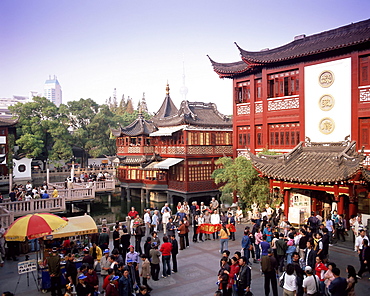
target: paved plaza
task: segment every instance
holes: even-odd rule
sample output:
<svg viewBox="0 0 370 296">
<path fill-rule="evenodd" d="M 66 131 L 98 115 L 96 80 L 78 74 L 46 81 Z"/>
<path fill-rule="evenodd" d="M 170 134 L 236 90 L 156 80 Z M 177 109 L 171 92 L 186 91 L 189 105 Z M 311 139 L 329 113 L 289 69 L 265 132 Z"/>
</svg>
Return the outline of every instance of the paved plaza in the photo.
<svg viewBox="0 0 370 296">
<path fill-rule="evenodd" d="M 219 250 L 221 242 L 212 240 L 201 243 L 194 243 L 190 242 L 190 248 L 180 251 L 178 258 L 178 273 L 174 274 L 164 279 L 162 278 L 156 282 L 149 280 L 149 285 L 154 289 L 151 294 L 153 296 L 172 296 L 176 295 L 183 296 L 190 296 L 213 295 L 217 288 L 216 284 L 219 267 L 220 254 Z M 9 261 L 5 261 L 4 267 L 0 268 L 0 292 L 7 291 L 14 292 L 16 286 L 19 278 L 19 284 L 17 288 L 16 295 L 25 295 L 29 296 L 38 295 L 42 295 L 42 293 L 37 291 L 35 283 L 32 274 L 29 275 L 29 286 L 27 286 L 27 276 L 23 274 L 20 278 L 17 272 L 17 262 Z M 330 259 L 337 264 L 341 271 L 342 275 L 346 278 L 345 267 L 350 264 L 355 266 L 357 271 L 359 267 L 358 254 L 354 252 L 350 243 L 341 243 L 330 248 Z M 263 277 L 260 272 L 259 264 L 252 264 L 252 290 L 255 296 L 264 296 L 263 283 Z M 356 295 L 369 295 L 370 289 L 370 274 L 365 273 L 363 277 L 358 283 L 356 287 Z M 232 253 L 241 249 L 240 242 L 245 225 L 237 225 L 236 241 L 229 241 L 229 249 Z M 31 253 L 30 259 L 35 258 L 35 254 Z M 22 256 L 18 259 L 22 261 L 26 258 Z M 279 287 L 279 295 L 282 295 L 282 291 Z M 50 291 L 45 294 L 50 296 Z"/>
</svg>

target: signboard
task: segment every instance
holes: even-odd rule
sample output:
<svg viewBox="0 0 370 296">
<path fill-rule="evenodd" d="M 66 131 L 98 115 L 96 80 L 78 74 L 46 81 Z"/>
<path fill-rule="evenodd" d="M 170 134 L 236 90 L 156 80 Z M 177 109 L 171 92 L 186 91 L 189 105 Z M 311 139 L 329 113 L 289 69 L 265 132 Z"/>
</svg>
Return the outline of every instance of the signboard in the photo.
<svg viewBox="0 0 370 296">
<path fill-rule="evenodd" d="M 18 274 L 23 274 L 35 271 L 37 271 L 37 264 L 35 259 L 30 260 L 21 262 L 18 263 Z"/>
<path fill-rule="evenodd" d="M 305 219 L 309 217 L 310 216 L 311 202 L 311 198 L 308 196 L 301 194 L 297 192 L 291 192 L 289 204 L 289 214 L 288 218 L 289 222 L 297 224 L 303 224 Z"/>
</svg>

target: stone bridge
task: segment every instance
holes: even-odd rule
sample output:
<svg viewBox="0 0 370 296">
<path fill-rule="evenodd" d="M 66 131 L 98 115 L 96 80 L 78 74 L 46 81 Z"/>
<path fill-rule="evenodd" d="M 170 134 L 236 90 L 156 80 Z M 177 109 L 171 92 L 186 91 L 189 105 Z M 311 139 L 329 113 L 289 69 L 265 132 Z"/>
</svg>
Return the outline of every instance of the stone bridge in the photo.
<svg viewBox="0 0 370 296">
<path fill-rule="evenodd" d="M 42 212 L 59 213 L 66 212 L 66 204 L 70 203 L 71 204 L 82 202 L 92 202 L 95 198 L 96 192 L 107 192 L 115 190 L 115 179 L 109 179 L 104 181 L 89 182 L 83 183 L 73 183 L 72 189 L 65 189 L 64 182 L 52 183 L 49 184 L 49 192 L 51 196 L 53 185 L 58 189 L 59 196 L 55 198 L 41 199 L 32 199 L 28 201 L 18 201 L 12 202 L 8 199 L 4 199 L 3 203 L 0 204 L 0 224 L 6 228 L 13 222 L 15 218 L 29 214 Z"/>
</svg>

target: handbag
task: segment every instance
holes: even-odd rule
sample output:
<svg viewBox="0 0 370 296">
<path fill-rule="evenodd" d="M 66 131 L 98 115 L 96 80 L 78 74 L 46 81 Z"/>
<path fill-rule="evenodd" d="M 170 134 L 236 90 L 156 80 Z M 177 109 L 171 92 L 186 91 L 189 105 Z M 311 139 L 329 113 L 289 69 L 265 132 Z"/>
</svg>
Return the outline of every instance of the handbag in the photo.
<svg viewBox="0 0 370 296">
<path fill-rule="evenodd" d="M 280 280 L 279 285 L 282 289 L 283 288 L 285 281 L 285 271 L 283 274 L 283 278 Z"/>
<path fill-rule="evenodd" d="M 252 251 L 253 250 L 253 246 L 254 245 L 250 244 L 249 249 L 249 251 Z"/>
</svg>

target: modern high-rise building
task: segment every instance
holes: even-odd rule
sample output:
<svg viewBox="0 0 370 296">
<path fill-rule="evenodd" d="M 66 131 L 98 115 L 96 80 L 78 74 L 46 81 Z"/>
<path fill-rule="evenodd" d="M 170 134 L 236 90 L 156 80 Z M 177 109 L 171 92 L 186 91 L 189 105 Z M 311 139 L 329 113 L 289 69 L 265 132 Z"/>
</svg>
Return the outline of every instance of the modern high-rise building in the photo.
<svg viewBox="0 0 370 296">
<path fill-rule="evenodd" d="M 56 76 L 54 74 L 53 79 L 49 74 L 49 78 L 50 79 L 46 80 L 44 87 L 44 97 L 51 101 L 52 102 L 57 106 L 59 107 L 62 102 L 62 92 L 61 87 L 58 81 Z"/>
</svg>

